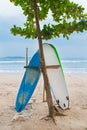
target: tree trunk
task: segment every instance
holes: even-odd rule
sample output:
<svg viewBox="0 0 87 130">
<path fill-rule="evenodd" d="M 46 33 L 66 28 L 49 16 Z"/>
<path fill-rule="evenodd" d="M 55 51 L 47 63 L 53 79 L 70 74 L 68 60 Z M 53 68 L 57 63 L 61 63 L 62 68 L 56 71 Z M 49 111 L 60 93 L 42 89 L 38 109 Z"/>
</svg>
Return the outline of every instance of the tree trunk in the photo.
<svg viewBox="0 0 87 130">
<path fill-rule="evenodd" d="M 35 15 L 36 23 L 38 38 L 38 39 L 40 54 L 40 58 L 41 66 L 41 70 L 43 74 L 44 83 L 46 91 L 47 101 L 48 106 L 49 110 L 49 116 L 53 118 L 54 116 L 54 111 L 52 99 L 50 88 L 49 80 L 48 79 L 46 67 L 44 57 L 43 48 L 41 35 L 40 28 L 39 19 L 38 14 L 37 1 L 36 0 L 32 0 L 33 2 L 33 4 L 34 8 L 33 6 Z"/>
</svg>

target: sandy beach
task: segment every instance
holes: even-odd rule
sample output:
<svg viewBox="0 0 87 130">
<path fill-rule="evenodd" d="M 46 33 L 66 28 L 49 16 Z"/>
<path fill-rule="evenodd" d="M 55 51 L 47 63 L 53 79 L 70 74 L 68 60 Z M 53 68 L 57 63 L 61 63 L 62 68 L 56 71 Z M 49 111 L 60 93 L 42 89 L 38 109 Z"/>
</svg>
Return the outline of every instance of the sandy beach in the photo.
<svg viewBox="0 0 87 130">
<path fill-rule="evenodd" d="M 54 124 L 52 120 L 48 120 L 42 119 L 48 115 L 48 107 L 46 102 L 43 102 L 43 82 L 42 78 L 40 79 L 36 89 L 29 104 L 28 104 L 26 108 L 23 112 L 19 113 L 18 114 L 15 110 L 15 100 L 17 93 L 19 87 L 22 79 L 23 74 L 0 74 L 0 130 L 87 130 L 87 75 L 71 75 L 67 74 L 65 75 L 66 81 L 68 87 L 70 98 L 70 109 L 68 110 L 62 111 L 61 109 L 61 113 L 65 116 L 57 116 L 55 117 L 56 125 Z"/>
</svg>

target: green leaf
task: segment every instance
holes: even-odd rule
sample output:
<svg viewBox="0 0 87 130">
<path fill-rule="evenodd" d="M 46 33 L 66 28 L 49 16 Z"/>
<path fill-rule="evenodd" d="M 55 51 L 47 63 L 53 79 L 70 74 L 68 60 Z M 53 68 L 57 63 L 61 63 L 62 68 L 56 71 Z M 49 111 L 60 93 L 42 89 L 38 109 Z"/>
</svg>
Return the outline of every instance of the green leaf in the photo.
<svg viewBox="0 0 87 130">
<path fill-rule="evenodd" d="M 38 8 L 38 14 L 39 22 L 42 21 L 45 23 L 42 28 L 41 30 L 41 34 L 42 38 L 47 40 L 56 37 L 60 37 L 62 33 L 62 35 L 63 37 L 68 39 L 71 34 L 75 31 L 78 32 L 84 32 L 82 31 L 87 30 L 87 14 L 84 13 L 84 8 L 80 5 L 77 4 L 73 2 L 70 2 L 70 0 L 37 0 Z M 26 38 L 30 38 L 34 39 L 37 38 L 37 29 L 35 19 L 35 17 L 33 5 L 33 0 L 14 0 L 14 5 L 15 6 L 20 6 L 22 8 L 23 12 L 23 13 L 26 17 L 26 22 L 24 24 L 24 28 L 15 26 L 15 24 L 11 30 L 11 32 L 13 35 L 17 35 L 24 36 Z M 49 23 L 51 24 L 46 24 L 46 21 L 45 21 L 50 11 L 54 20 L 50 22 L 50 17 L 49 19 Z M 13 0 L 9 0 L 12 2 Z M 55 24 L 52 23 L 56 22 L 55 23 Z"/>
</svg>

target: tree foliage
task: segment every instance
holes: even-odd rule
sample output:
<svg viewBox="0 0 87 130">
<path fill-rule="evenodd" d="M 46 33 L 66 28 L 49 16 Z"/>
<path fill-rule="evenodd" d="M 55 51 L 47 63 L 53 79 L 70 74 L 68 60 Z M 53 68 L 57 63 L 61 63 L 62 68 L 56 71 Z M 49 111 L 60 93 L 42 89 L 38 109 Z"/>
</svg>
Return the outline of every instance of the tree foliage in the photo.
<svg viewBox="0 0 87 130">
<path fill-rule="evenodd" d="M 71 2 L 68 0 L 57 0 L 59 1 L 53 0 L 37 0 L 38 7 L 39 19 L 41 21 L 45 20 L 47 17 L 49 13 L 49 10 L 51 13 L 53 18 L 53 22 L 46 24 L 44 24 L 41 30 L 41 33 L 42 39 L 46 39 L 47 40 L 56 37 L 60 37 L 61 33 L 64 37 L 68 38 L 70 34 L 74 32 L 74 31 L 79 32 L 84 32 L 82 31 L 87 30 L 87 14 L 84 13 L 84 8 L 81 6 L 75 3 Z M 18 27 L 15 24 L 14 26 L 11 30 L 11 32 L 15 35 L 20 35 L 25 37 L 26 38 L 33 38 L 31 39 L 37 38 L 37 30 L 35 21 L 35 17 L 34 13 L 32 0 L 9 0 L 12 2 L 14 1 L 15 6 L 21 6 L 23 13 L 26 17 L 26 22 L 24 24 L 24 28 Z M 52 23 L 56 22 L 55 23 L 55 24 Z"/>
</svg>

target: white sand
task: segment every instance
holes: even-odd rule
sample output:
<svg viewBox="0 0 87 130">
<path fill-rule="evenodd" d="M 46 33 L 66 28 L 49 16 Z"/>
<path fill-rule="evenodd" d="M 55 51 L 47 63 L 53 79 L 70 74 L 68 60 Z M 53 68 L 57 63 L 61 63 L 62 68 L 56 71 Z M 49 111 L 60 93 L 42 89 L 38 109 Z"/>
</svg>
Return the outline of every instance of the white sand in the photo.
<svg viewBox="0 0 87 130">
<path fill-rule="evenodd" d="M 56 123 L 56 125 L 50 120 L 47 121 L 43 119 L 41 119 L 47 115 L 48 115 L 48 110 L 47 103 L 44 103 L 42 102 L 43 98 L 43 83 L 42 79 L 40 80 L 36 89 L 33 96 L 31 101 L 34 102 L 30 105 L 28 104 L 26 108 L 22 113 L 18 114 L 15 110 L 15 101 L 16 95 L 22 79 L 22 75 L 18 74 L 0 74 L 0 130 L 87 130 L 87 75 L 66 75 L 66 80 L 69 92 L 70 98 L 70 109 L 65 111 L 61 111 L 65 116 L 57 116 L 55 117 Z"/>
</svg>

